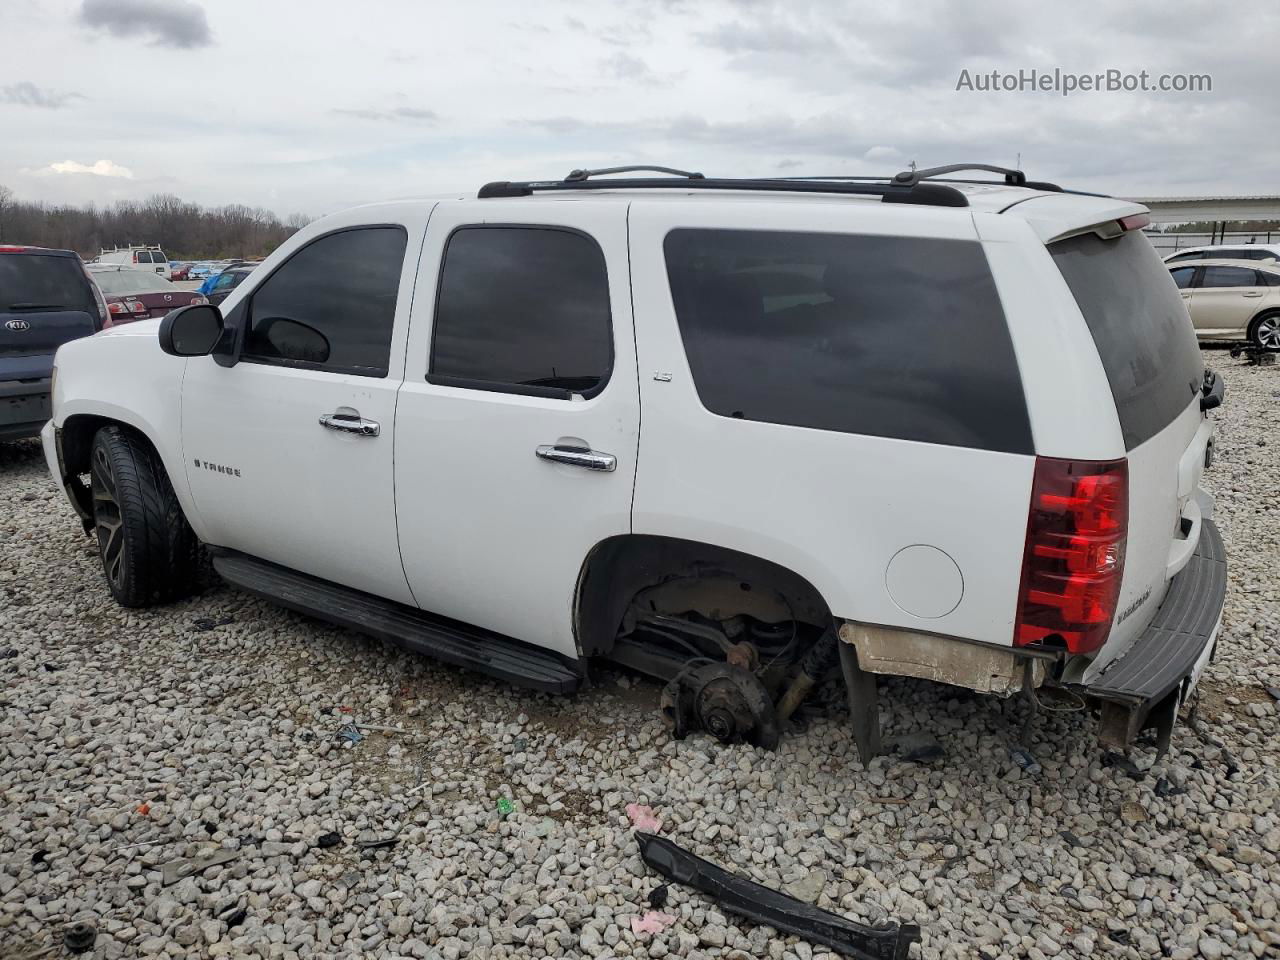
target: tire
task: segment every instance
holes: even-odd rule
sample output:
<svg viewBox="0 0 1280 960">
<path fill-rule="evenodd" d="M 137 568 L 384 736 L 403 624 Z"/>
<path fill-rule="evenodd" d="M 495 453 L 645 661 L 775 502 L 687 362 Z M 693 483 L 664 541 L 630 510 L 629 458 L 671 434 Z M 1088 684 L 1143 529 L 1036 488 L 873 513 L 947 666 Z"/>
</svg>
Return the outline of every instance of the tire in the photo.
<svg viewBox="0 0 1280 960">
<path fill-rule="evenodd" d="M 123 427 L 113 425 L 100 428 L 93 440 L 90 462 L 93 514 L 102 565 L 113 597 L 123 606 L 134 608 L 152 606 L 181 598 L 194 590 L 198 574 L 199 542 L 187 522 L 157 452 L 139 435 Z"/>
<path fill-rule="evenodd" d="M 1249 331 L 1249 340 L 1254 346 L 1269 349 L 1275 349 L 1280 348 L 1280 312 L 1270 312 L 1259 317 L 1253 321 Z"/>
</svg>

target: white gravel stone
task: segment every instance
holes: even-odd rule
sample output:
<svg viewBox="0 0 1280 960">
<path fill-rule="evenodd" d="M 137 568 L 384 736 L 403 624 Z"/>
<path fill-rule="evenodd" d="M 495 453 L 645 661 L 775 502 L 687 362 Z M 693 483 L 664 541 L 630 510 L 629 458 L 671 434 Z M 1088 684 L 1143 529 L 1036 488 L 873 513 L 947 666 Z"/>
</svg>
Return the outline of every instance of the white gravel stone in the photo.
<svg viewBox="0 0 1280 960">
<path fill-rule="evenodd" d="M 1262 957 L 1280 950 L 1280 718 L 1261 687 L 1280 687 L 1280 526 L 1274 506 L 1280 441 L 1274 430 L 1280 374 L 1205 352 L 1228 383 L 1214 468 L 1208 473 L 1232 573 L 1219 648 L 1203 679 L 1199 731 L 1180 725 L 1167 758 L 1137 782 L 1101 762 L 1090 717 L 1066 713 L 1041 718 L 1030 745 L 1043 772 L 1031 777 L 1008 757 L 1024 706 L 913 680 L 885 681 L 882 710 L 886 736 L 928 735 L 946 748 L 946 759 L 927 765 L 880 757 L 865 770 L 857 759 L 839 689 L 819 690 L 804 731 L 788 733 L 777 753 L 721 746 L 700 735 L 673 743 L 658 717 L 656 684 L 615 672 L 571 700 L 526 693 L 286 612 L 212 581 L 196 599 L 164 608 L 126 612 L 109 599 L 96 554 L 31 443 L 0 444 L 0 695 L 7 723 L 0 754 L 0 943 L 21 955 L 54 945 L 72 917 L 92 917 L 101 933 L 92 957 L 522 957 L 832 958 L 826 949 L 736 919 L 700 894 L 673 884 L 666 909 L 677 921 L 661 935 L 634 937 L 629 926 L 658 882 L 638 859 L 623 807 L 630 802 L 652 805 L 668 833 L 700 854 L 774 888 L 786 884 L 864 923 L 897 917 L 923 926 L 921 958 Z M 236 860 L 162 887 L 161 866 L 221 848 L 237 851 Z M 350 720 L 397 728 L 344 748 L 334 736 Z M 361 849 L 356 840 L 394 837 L 395 846 Z M 231 623 L 197 631 L 195 619 L 230 617 Z M 1133 756 L 1145 768 L 1155 752 L 1145 744 Z"/>
</svg>

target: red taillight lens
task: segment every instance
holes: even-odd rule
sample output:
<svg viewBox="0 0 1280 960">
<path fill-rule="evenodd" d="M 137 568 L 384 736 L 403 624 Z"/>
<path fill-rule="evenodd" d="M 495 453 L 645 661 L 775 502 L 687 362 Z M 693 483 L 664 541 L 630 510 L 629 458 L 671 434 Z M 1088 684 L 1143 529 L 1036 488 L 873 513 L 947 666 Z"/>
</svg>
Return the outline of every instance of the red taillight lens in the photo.
<svg viewBox="0 0 1280 960">
<path fill-rule="evenodd" d="M 188 305 L 200 305 L 207 304 L 209 301 L 204 296 L 198 295 L 193 296 Z"/>
<path fill-rule="evenodd" d="M 111 315 L 126 315 L 130 313 L 130 309 L 124 302 L 114 301 L 108 304 L 108 310 Z"/>
<path fill-rule="evenodd" d="M 140 301 L 130 301 L 129 305 L 132 310 L 132 312 L 136 314 L 147 313 L 148 309 L 146 305 Z"/>
<path fill-rule="evenodd" d="M 1091 653 L 1105 644 L 1115 615 L 1123 571 L 1128 519 L 1127 461 L 1073 461 L 1041 457 L 1036 460 L 1014 640 L 1018 647 L 1059 637 L 1071 653 Z"/>
</svg>

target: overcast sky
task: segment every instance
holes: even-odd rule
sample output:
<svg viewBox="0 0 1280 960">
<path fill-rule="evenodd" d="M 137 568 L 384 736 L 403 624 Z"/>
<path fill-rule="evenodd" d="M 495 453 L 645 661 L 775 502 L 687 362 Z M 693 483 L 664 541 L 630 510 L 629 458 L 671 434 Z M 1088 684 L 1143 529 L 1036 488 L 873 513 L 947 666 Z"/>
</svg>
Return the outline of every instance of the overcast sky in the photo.
<svg viewBox="0 0 1280 960">
<path fill-rule="evenodd" d="M 891 173 L 913 160 L 924 166 L 970 159 L 1022 167 L 1033 177 L 1126 196 L 1280 193 L 1279 5 L 1145 0 L 1060 5 L 986 2 L 774 0 L 631 2 L 559 0 L 447 3 L 369 0 L 0 0 L 0 181 L 24 199 L 97 204 L 167 191 L 209 206 L 233 202 L 316 215 L 368 200 L 475 189 L 486 180 L 559 177 L 574 167 L 648 161 L 724 175 Z M 957 92 L 960 75 L 1056 68 L 1081 74 L 1109 70 L 1212 75 L 1212 93 Z"/>
</svg>

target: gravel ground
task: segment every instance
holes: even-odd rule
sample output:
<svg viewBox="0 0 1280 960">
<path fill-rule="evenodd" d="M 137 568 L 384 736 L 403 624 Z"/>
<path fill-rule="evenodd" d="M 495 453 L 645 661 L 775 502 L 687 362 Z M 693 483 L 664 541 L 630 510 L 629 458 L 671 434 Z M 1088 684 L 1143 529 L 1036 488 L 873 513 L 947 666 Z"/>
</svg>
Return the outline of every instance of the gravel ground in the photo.
<svg viewBox="0 0 1280 960">
<path fill-rule="evenodd" d="M 1245 367 L 1216 352 L 1210 361 L 1227 374 L 1228 404 L 1219 415 L 1219 462 L 1209 476 L 1233 566 L 1220 651 L 1203 684 L 1199 731 L 1180 726 L 1169 758 L 1152 770 L 1150 746 L 1134 753 L 1141 772 L 1103 765 L 1092 743 L 1092 722 L 1077 713 L 1043 720 L 1031 744 L 1043 771 L 1028 775 L 1008 755 L 1022 707 L 921 682 L 891 682 L 884 698 L 886 735 L 933 734 L 947 753 L 930 764 L 885 757 L 861 767 L 837 696 L 807 711 L 777 753 L 719 746 L 702 736 L 672 743 L 658 721 L 656 685 L 615 674 L 573 700 L 523 693 L 288 613 L 214 583 L 197 599 L 165 609 L 129 613 L 110 602 L 93 549 L 31 444 L 0 445 L 0 700 L 6 722 L 0 745 L 0 958 L 60 956 L 63 926 L 87 918 L 98 927 L 94 956 L 269 957 L 749 956 L 793 960 L 831 956 L 805 942 L 725 917 L 707 898 L 674 886 L 666 910 L 677 919 L 664 933 L 635 935 L 629 926 L 658 882 L 640 865 L 624 808 L 630 801 L 653 805 L 669 834 L 708 857 L 856 918 L 915 920 L 925 931 L 916 957 L 1239 957 L 1280 955 L 1280 751 L 1276 708 L 1261 685 L 1279 686 L 1275 432 L 1280 370 Z M 234 857 L 165 886 L 161 865 L 221 849 Z M 373 731 L 353 745 L 335 735 L 352 718 L 402 731 Z M 361 841 L 395 836 L 395 846 L 363 849 Z"/>
</svg>

